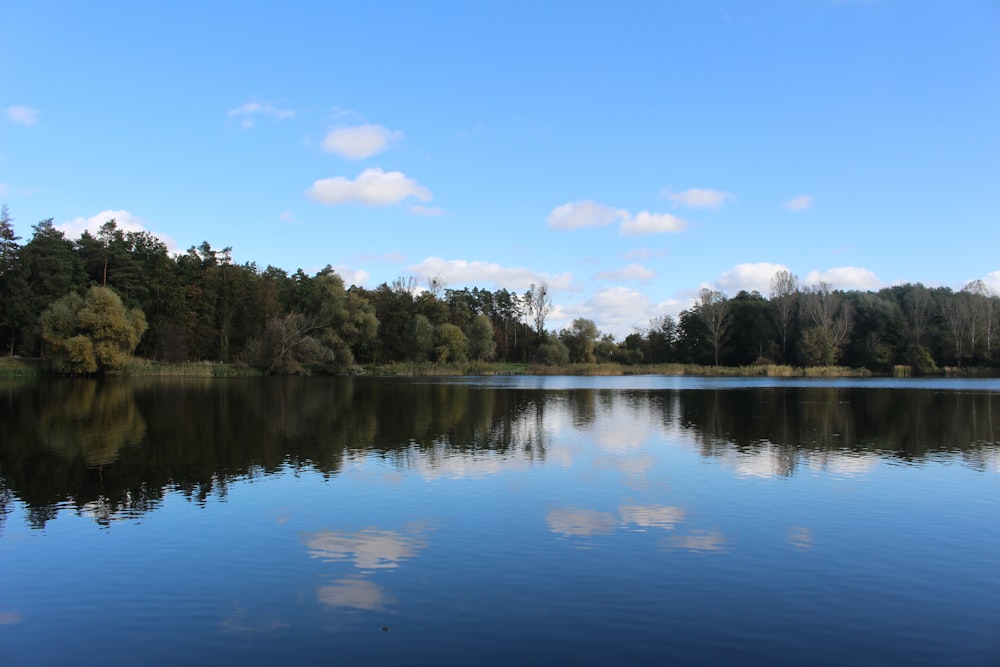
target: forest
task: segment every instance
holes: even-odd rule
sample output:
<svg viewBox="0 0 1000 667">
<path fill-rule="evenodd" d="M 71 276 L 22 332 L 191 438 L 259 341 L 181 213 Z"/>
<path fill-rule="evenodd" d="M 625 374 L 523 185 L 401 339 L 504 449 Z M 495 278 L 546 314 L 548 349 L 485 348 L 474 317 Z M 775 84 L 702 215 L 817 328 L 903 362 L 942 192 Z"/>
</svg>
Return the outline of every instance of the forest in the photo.
<svg viewBox="0 0 1000 667">
<path fill-rule="evenodd" d="M 641 323 L 621 341 L 599 331 L 594 322 L 580 317 L 559 332 L 545 328 L 553 303 L 546 284 L 534 285 L 524 292 L 475 288 L 450 289 L 438 279 L 423 287 L 406 275 L 371 289 L 349 285 L 329 266 L 313 274 L 232 262 L 231 248 L 216 249 L 208 241 L 173 256 L 164 243 L 150 233 L 123 230 L 111 219 L 95 235 L 87 232 L 71 240 L 49 219 L 33 225 L 31 237 L 22 244 L 6 206 L 0 212 L 0 348 L 5 356 L 40 358 L 54 371 L 79 375 L 118 371 L 131 355 L 159 362 L 209 361 L 240 364 L 267 374 L 342 374 L 363 365 L 430 362 L 451 364 L 484 361 L 555 365 L 614 363 L 624 365 L 680 363 L 710 366 L 788 365 L 797 367 L 837 365 L 887 374 L 901 367 L 914 374 L 934 374 L 957 368 L 987 370 L 1000 366 L 995 333 L 1000 322 L 1000 298 L 977 280 L 958 290 L 914 284 L 894 285 L 877 291 L 835 290 L 824 284 L 804 285 L 790 272 L 780 271 L 772 278 L 768 295 L 742 291 L 733 296 L 703 288 L 696 303 L 679 314 Z"/>
</svg>

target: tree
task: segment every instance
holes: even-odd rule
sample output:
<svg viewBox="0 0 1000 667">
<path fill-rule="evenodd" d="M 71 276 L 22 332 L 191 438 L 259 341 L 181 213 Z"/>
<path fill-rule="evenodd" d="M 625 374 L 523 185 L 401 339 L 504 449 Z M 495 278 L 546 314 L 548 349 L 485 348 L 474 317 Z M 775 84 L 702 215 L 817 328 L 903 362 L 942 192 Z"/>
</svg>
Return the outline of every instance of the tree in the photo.
<svg viewBox="0 0 1000 667">
<path fill-rule="evenodd" d="M 952 293 L 950 289 L 939 293 L 939 308 L 948 328 L 954 348 L 955 364 L 960 367 L 967 352 L 971 354 L 966 347 L 966 341 L 967 337 L 975 341 L 975 334 L 970 332 L 974 329 L 975 316 L 970 303 L 971 295 L 967 292 Z"/>
<path fill-rule="evenodd" d="M 844 300 L 839 293 L 831 291 L 828 284 L 823 281 L 806 289 L 802 297 L 802 306 L 815 327 L 821 329 L 823 333 L 823 344 L 831 346 L 834 364 L 839 357 L 840 348 L 847 339 L 851 331 L 853 323 L 853 309 L 850 303 Z"/>
<path fill-rule="evenodd" d="M 109 288 L 96 286 L 89 289 L 85 297 L 71 293 L 57 300 L 44 311 L 40 319 L 42 335 L 49 361 L 56 371 L 71 374 L 87 374 L 119 371 L 135 349 L 147 327 L 144 315 L 140 309 L 127 310 L 118 295 Z"/>
<path fill-rule="evenodd" d="M 28 284 L 19 263 L 21 248 L 17 241 L 21 238 L 15 234 L 7 206 L 5 204 L 0 210 L 0 343 L 10 356 L 13 356 L 17 340 L 22 327 L 29 322 L 31 316 L 29 306 L 30 295 Z"/>
<path fill-rule="evenodd" d="M 538 347 L 534 355 L 534 362 L 545 365 L 564 365 L 569 363 L 569 351 L 564 343 L 558 338 L 552 337 L 542 342 Z"/>
<path fill-rule="evenodd" d="M 472 321 L 467 332 L 469 356 L 480 361 L 489 359 L 493 357 L 496 349 L 496 344 L 493 326 L 488 317 L 483 314 L 478 314 Z"/>
<path fill-rule="evenodd" d="M 448 362 L 462 362 L 468 358 L 468 340 L 463 332 L 455 325 L 448 323 L 442 323 L 435 328 L 435 350 L 437 361 L 441 363 Z"/>
<path fill-rule="evenodd" d="M 525 293 L 524 298 L 529 316 L 533 318 L 536 333 L 540 336 L 543 336 L 545 331 L 544 327 L 546 318 L 552 309 L 552 302 L 547 283 L 543 282 L 539 285 L 531 284 L 529 290 Z"/>
<path fill-rule="evenodd" d="M 775 309 L 778 328 L 781 335 L 782 350 L 782 361 L 787 362 L 787 336 L 796 311 L 796 299 L 798 294 L 799 284 L 798 276 L 783 268 L 775 273 L 770 282 L 770 300 Z"/>
<path fill-rule="evenodd" d="M 725 352 L 722 356 L 722 363 L 726 365 L 749 365 L 755 363 L 768 363 L 776 359 L 780 350 L 776 331 L 773 305 L 757 291 L 749 292 L 741 289 L 734 298 L 729 299 L 728 332 L 725 342 Z"/>
<path fill-rule="evenodd" d="M 677 342 L 678 324 L 674 317 L 667 315 L 662 315 L 651 320 L 649 328 L 646 332 L 644 356 L 645 360 L 651 363 L 666 363 L 674 360 L 675 348 Z"/>
<path fill-rule="evenodd" d="M 411 340 L 412 347 L 411 352 L 411 357 L 414 361 L 421 362 L 427 361 L 434 348 L 434 327 L 425 315 L 419 313 L 414 316 L 413 333 Z"/>
<path fill-rule="evenodd" d="M 32 239 L 21 249 L 20 262 L 29 293 L 26 303 L 26 314 L 27 322 L 37 322 L 42 311 L 55 300 L 62 297 L 77 287 L 78 282 L 79 260 L 75 252 L 73 243 L 66 239 L 62 231 L 56 229 L 52 218 L 41 221 L 32 227 L 34 232 Z M 37 340 L 32 340 L 37 331 L 23 331 L 29 336 L 25 346 L 31 354 L 37 353 L 38 349 Z"/>
<path fill-rule="evenodd" d="M 570 362 L 587 363 L 596 363 L 595 342 L 600 334 L 595 323 L 591 320 L 583 318 L 576 318 L 569 329 L 564 329 L 561 333 L 560 338 L 566 346 L 569 352 Z"/>
<path fill-rule="evenodd" d="M 708 330 L 709 340 L 714 350 L 714 365 L 719 366 L 719 349 L 728 330 L 729 324 L 728 318 L 730 307 L 729 301 L 725 294 L 719 291 L 703 288 L 699 294 L 699 303 L 696 307 L 696 311 Z"/>
<path fill-rule="evenodd" d="M 906 318 L 907 329 L 912 343 L 919 345 L 923 344 L 923 337 L 933 313 L 934 303 L 929 292 L 921 283 L 911 286 L 902 298 L 902 308 Z"/>
</svg>

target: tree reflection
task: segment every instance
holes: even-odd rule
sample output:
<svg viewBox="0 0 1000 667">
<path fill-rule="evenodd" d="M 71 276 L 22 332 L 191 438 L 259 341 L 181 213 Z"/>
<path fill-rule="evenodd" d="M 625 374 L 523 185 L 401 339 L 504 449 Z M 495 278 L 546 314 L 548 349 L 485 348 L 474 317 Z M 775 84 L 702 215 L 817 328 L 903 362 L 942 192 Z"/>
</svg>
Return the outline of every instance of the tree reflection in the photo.
<svg viewBox="0 0 1000 667">
<path fill-rule="evenodd" d="M 231 482 L 288 471 L 311 470 L 334 479 L 350 461 L 375 458 L 391 466 L 429 476 L 483 474 L 544 463 L 553 453 L 563 462 L 570 450 L 550 451 L 553 428 L 583 432 L 622 469 L 638 475 L 652 461 L 642 446 L 655 434 L 692 443 L 702 455 L 732 465 L 740 476 L 789 476 L 802 464 L 842 475 L 861 475 L 887 457 L 913 463 L 947 451 L 977 469 L 1000 468 L 996 416 L 1000 410 L 1000 393 L 799 385 L 719 390 L 536 389 L 401 379 L 361 378 L 147 379 L 0 383 L 0 521 L 21 501 L 30 524 L 39 528 L 66 508 L 104 523 L 140 515 L 158 506 L 166 493 L 179 493 L 200 504 L 226 495 Z M 559 514 L 551 518 L 566 534 L 606 530 L 620 518 Z M 626 523 L 677 522 L 684 517 L 656 516 L 631 508 Z"/>
</svg>

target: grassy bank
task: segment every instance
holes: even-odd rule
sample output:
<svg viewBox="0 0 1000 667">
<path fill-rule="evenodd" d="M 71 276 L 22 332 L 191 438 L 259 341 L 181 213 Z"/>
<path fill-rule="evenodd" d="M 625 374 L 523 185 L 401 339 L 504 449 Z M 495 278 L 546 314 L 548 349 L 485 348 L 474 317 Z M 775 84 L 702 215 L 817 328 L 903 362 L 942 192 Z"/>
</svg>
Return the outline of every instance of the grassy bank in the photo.
<svg viewBox="0 0 1000 667">
<path fill-rule="evenodd" d="M 166 363 L 140 359 L 131 359 L 119 374 L 124 377 L 217 377 L 253 377 L 263 375 L 260 371 L 244 365 L 230 364 L 218 362 L 190 362 Z"/>
<path fill-rule="evenodd" d="M 0 377 L 10 378 L 29 377 L 41 376 L 43 372 L 40 360 L 36 359 L 27 359 L 19 357 L 0 357 Z"/>
<path fill-rule="evenodd" d="M 779 365 L 758 365 L 735 367 L 722 367 L 681 364 L 638 365 L 630 366 L 613 363 L 591 364 L 574 364 L 550 366 L 543 365 L 482 362 L 470 362 L 461 364 L 407 363 L 366 366 L 364 374 L 379 376 L 449 376 L 524 375 L 551 376 L 561 375 L 578 376 L 611 376 L 636 375 L 758 377 L 867 377 L 872 375 L 869 370 L 834 366 L 804 368 Z"/>
</svg>

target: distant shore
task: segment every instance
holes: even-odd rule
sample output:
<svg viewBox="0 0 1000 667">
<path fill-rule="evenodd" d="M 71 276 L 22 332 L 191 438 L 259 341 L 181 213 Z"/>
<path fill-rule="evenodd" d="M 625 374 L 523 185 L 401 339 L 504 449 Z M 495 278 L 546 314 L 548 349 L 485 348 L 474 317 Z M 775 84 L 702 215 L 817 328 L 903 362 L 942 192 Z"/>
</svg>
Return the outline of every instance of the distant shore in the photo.
<svg viewBox="0 0 1000 667">
<path fill-rule="evenodd" d="M 631 365 L 612 363 L 550 365 L 471 361 L 462 363 L 398 363 L 357 365 L 352 375 L 363 376 L 431 377 L 519 375 L 534 376 L 614 376 L 637 375 L 745 377 L 868 377 L 877 375 L 866 369 L 837 366 L 803 367 L 770 364 L 733 367 L 684 364 L 641 364 Z M 263 375 L 260 371 L 244 364 L 213 362 L 182 362 L 172 363 L 133 359 L 117 375 L 121 377 L 258 377 Z M 0 361 L 0 378 L 26 378 L 51 376 L 40 358 L 2 357 Z M 936 376 L 959 377 L 991 377 L 996 375 L 996 369 L 975 367 L 961 368 L 946 367 Z M 909 367 L 895 367 L 893 377 L 910 377 Z"/>
</svg>

